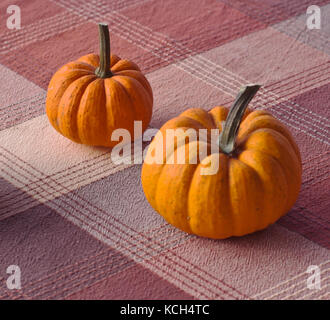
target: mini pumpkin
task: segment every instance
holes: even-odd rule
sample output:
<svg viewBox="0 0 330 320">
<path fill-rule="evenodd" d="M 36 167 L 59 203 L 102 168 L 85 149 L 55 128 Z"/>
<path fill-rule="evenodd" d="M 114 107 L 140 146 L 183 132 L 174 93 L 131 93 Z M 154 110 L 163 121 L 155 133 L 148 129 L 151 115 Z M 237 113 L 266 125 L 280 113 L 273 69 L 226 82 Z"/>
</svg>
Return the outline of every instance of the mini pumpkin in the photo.
<svg viewBox="0 0 330 320">
<path fill-rule="evenodd" d="M 288 211 L 296 201 L 300 189 L 302 169 L 299 150 L 291 134 L 285 125 L 264 110 L 249 111 L 246 106 L 259 89 L 259 85 L 250 85 L 241 90 L 230 111 L 226 107 L 220 106 L 214 108 L 209 112 L 199 108 L 188 109 L 177 117 L 165 123 L 149 145 L 142 171 L 142 184 L 145 195 L 152 207 L 169 223 L 186 232 L 209 238 L 218 239 L 245 235 L 265 228 L 276 221 Z M 186 139 L 186 132 L 190 129 L 207 129 L 207 136 L 202 139 L 201 135 L 196 135 L 195 139 Z M 218 160 L 219 169 L 211 175 L 202 174 L 202 170 L 211 164 L 213 160 Z M 210 131 L 217 128 L 219 132 L 216 151 L 211 146 Z M 182 129 L 172 141 L 165 140 L 168 129 Z M 186 152 L 183 164 L 172 161 L 183 148 Z M 162 159 L 158 164 L 155 160 L 155 152 L 159 148 L 163 151 L 161 155 Z M 207 146 L 208 153 L 202 156 L 198 153 L 203 143 Z M 195 157 L 195 163 L 188 161 L 190 156 Z"/>
<path fill-rule="evenodd" d="M 151 86 L 136 64 L 130 61 L 120 59 L 117 55 L 110 55 L 110 42 L 108 26 L 104 24 L 99 24 L 100 48 L 100 55 L 94 54 L 89 54 L 65 65 L 56 72 L 49 83 L 46 102 L 46 112 L 50 122 L 54 128 L 64 136 L 76 142 L 89 145 L 113 147 L 119 141 L 111 141 L 111 135 L 115 129 L 127 129 L 134 137 L 134 121 L 142 121 L 142 132 L 146 129 L 151 119 L 153 102 L 153 96 Z"/>
</svg>

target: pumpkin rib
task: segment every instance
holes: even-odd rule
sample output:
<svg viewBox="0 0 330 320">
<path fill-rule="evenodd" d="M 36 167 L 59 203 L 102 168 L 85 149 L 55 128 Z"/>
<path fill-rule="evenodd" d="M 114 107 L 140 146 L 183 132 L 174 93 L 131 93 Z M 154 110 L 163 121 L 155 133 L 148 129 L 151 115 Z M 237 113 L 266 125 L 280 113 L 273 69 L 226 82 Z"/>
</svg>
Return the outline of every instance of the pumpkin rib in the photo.
<svg viewBox="0 0 330 320">
<path fill-rule="evenodd" d="M 78 68 L 73 69 L 71 70 L 77 72 L 82 72 L 87 71 L 89 75 L 91 75 L 95 76 L 95 75 L 93 71 L 95 70 L 91 70 L 91 71 L 88 69 Z"/>
<path fill-rule="evenodd" d="M 146 90 L 149 94 L 153 101 L 153 94 L 152 89 L 149 83 L 145 77 L 140 71 L 132 70 L 124 70 L 122 71 L 116 72 L 116 75 L 125 76 L 127 76 L 133 78 L 141 83 L 141 84 Z"/>
<path fill-rule="evenodd" d="M 266 198 L 265 189 L 265 183 L 262 178 L 260 173 L 257 169 L 257 168 L 252 165 L 248 162 L 241 158 L 241 154 L 246 154 L 246 152 L 254 152 L 260 154 L 261 152 L 260 150 L 256 149 L 250 149 L 250 148 L 245 150 L 238 155 L 237 160 L 239 161 L 248 167 L 249 169 L 254 171 L 258 178 L 261 182 L 263 187 L 261 190 L 263 190 L 263 197 L 261 198 L 265 199 Z M 255 230 L 261 230 L 268 226 L 265 222 L 266 215 L 262 216 L 261 215 L 260 226 L 261 227 Z M 264 201 L 263 206 L 265 209 L 262 211 L 267 214 L 267 209 L 265 206 L 265 202 L 267 201 Z M 277 160 L 270 155 L 266 155 L 271 158 L 271 161 L 276 161 L 277 163 Z"/>
<path fill-rule="evenodd" d="M 275 222 L 285 211 L 287 201 L 288 186 L 284 171 L 278 160 L 267 154 L 265 154 L 258 150 L 244 150 L 239 156 L 239 160 L 251 167 L 254 168 L 262 182 L 264 193 L 264 212 L 267 216 L 267 222 L 262 227 L 262 229 Z M 285 200 L 281 198 L 285 196 Z"/>
<path fill-rule="evenodd" d="M 200 144 L 202 143 L 206 144 L 206 148 L 208 148 L 209 143 L 206 141 L 193 140 L 188 143 L 185 143 L 176 148 L 174 152 L 168 157 L 172 157 L 174 164 L 168 164 L 166 161 L 162 167 L 160 167 L 155 192 L 155 210 L 159 212 L 167 221 L 172 219 L 168 218 L 167 214 L 163 214 L 164 210 L 171 212 L 171 208 L 168 208 L 168 205 L 159 205 L 159 199 L 167 199 L 172 198 L 167 193 L 163 198 L 158 195 L 158 193 L 161 188 L 163 193 L 162 185 L 158 184 L 160 180 L 162 184 L 168 178 L 171 184 L 172 180 L 171 177 L 167 171 L 173 172 L 171 170 L 182 171 L 185 178 L 176 179 L 175 185 L 183 188 L 185 191 L 180 193 L 182 194 L 181 201 L 179 205 L 181 208 L 181 216 L 175 220 L 169 222 L 177 226 L 186 232 L 192 233 L 192 229 L 190 224 L 189 201 L 189 196 L 193 178 L 198 167 L 203 159 L 200 158 Z M 185 151 L 185 164 L 179 164 L 174 160 L 177 159 L 177 154 L 184 149 Z M 171 185 L 168 189 L 176 196 L 181 191 Z M 189 163 L 190 152 L 194 151 L 193 156 L 196 160 L 196 163 Z M 184 175 L 188 171 L 188 176 Z M 208 157 L 207 153 L 204 158 Z M 169 185 L 165 183 L 166 186 Z"/>
<path fill-rule="evenodd" d="M 279 162 L 285 174 L 289 188 L 290 196 L 288 200 L 287 211 L 291 208 L 295 201 L 298 195 L 301 183 L 301 166 L 300 161 L 297 156 L 288 139 L 279 132 L 273 129 L 267 128 L 259 129 L 253 132 L 250 136 L 245 142 L 245 149 L 250 150 L 258 150 L 272 157 Z M 262 135 L 259 139 L 263 141 L 267 139 L 268 143 L 262 147 L 261 143 L 257 141 L 253 143 L 251 141 L 256 138 L 261 135 Z M 275 153 L 275 149 L 277 149 L 277 154 Z M 272 139 L 272 142 L 269 140 Z"/>
<path fill-rule="evenodd" d="M 113 68 L 118 62 L 122 60 L 118 55 L 112 54 L 111 53 L 110 63 L 110 67 Z"/>
<path fill-rule="evenodd" d="M 283 125 L 280 121 L 269 114 L 263 114 L 259 113 L 259 115 L 255 117 L 250 121 L 242 125 L 239 132 L 238 131 L 237 145 L 240 145 L 240 141 L 245 140 L 245 137 L 248 137 L 252 133 L 260 129 L 264 129 L 268 128 L 274 130 L 280 134 L 287 139 L 291 146 L 294 150 L 300 162 L 301 162 L 301 156 L 298 147 L 295 142 L 291 134 Z"/>
<path fill-rule="evenodd" d="M 149 94 L 140 82 L 132 78 L 124 76 L 114 76 L 113 79 L 114 80 L 121 83 L 124 87 L 128 95 L 132 102 L 133 107 L 135 110 L 136 120 L 140 120 L 143 121 L 142 126 L 142 132 L 146 129 L 150 121 L 152 113 L 152 106 L 153 102 Z"/>
<path fill-rule="evenodd" d="M 141 177 L 141 181 L 143 189 L 151 206 L 158 212 L 160 212 L 158 209 L 156 198 L 157 186 L 163 167 L 166 164 L 162 163 L 164 164 L 154 164 L 150 165 L 146 164 L 147 165 L 142 168 Z"/>
<path fill-rule="evenodd" d="M 184 195 L 188 194 L 192 178 L 198 165 L 191 165 L 165 164 L 162 168 L 155 189 L 156 189 L 155 196 L 156 204 L 157 208 L 155 208 L 163 217 L 168 222 L 178 227 L 186 232 L 191 233 L 191 229 L 188 217 L 188 198 Z M 181 179 L 171 179 L 170 173 L 176 172 L 178 176 L 181 176 Z M 181 194 L 181 199 L 180 203 L 173 201 L 178 194 Z M 177 215 L 172 214 L 177 211 Z M 177 208 L 181 208 L 181 211 Z"/>
<path fill-rule="evenodd" d="M 229 158 L 228 171 L 228 181 L 229 199 L 232 219 L 233 227 L 233 235 L 238 236 L 250 233 L 261 228 L 262 222 L 262 213 L 264 209 L 264 205 L 262 201 L 264 192 L 262 187 L 263 185 L 258 173 L 255 169 L 236 158 Z"/>
<path fill-rule="evenodd" d="M 157 203 L 155 197 L 157 189 L 157 184 L 164 164 L 154 164 L 150 165 L 146 164 L 142 169 L 141 176 L 141 181 L 143 189 L 144 192 L 150 204 L 155 210 L 159 212 L 157 205 Z"/>
<path fill-rule="evenodd" d="M 124 87 L 120 83 L 110 78 L 104 80 L 106 102 L 105 106 L 106 110 L 107 124 L 107 136 L 109 137 L 111 146 L 114 146 L 117 142 L 111 140 L 112 134 L 117 128 L 124 128 L 130 132 L 131 136 L 134 134 L 134 123 L 135 115 L 133 106 L 131 106 L 131 102 Z M 128 105 L 131 107 L 122 107 Z"/>
<path fill-rule="evenodd" d="M 149 100 L 150 98 L 147 91 L 144 88 L 138 81 L 132 78 L 124 76 L 115 76 L 111 78 L 114 82 L 115 81 L 121 85 L 125 92 L 127 97 L 130 102 L 131 109 L 134 115 L 134 119 L 137 121 L 142 121 L 142 132 L 144 132 L 150 122 L 152 113 L 152 106 L 153 102 Z M 136 96 L 136 89 L 133 90 L 126 87 L 122 81 L 122 79 L 125 79 L 127 85 L 127 79 L 133 83 L 138 84 L 139 88 L 143 90 L 144 94 L 148 101 L 144 101 L 143 97 L 139 96 L 138 95 L 139 103 L 133 100 L 133 96 L 137 97 Z M 144 111 L 138 109 L 142 106 L 144 109 Z M 134 139 L 139 138 L 135 136 Z"/>
<path fill-rule="evenodd" d="M 113 77 L 110 79 L 115 82 L 122 87 L 127 97 L 130 102 L 130 104 L 129 105 L 134 115 L 134 119 L 136 119 L 137 115 L 136 110 L 134 106 L 134 104 L 132 100 L 128 91 L 127 91 L 125 86 L 119 81 L 118 80 L 117 78 Z"/>
<path fill-rule="evenodd" d="M 222 123 L 226 121 L 229 111 L 229 110 L 227 107 L 223 106 L 217 106 L 213 108 L 208 112 L 212 117 L 215 124 L 215 127 L 219 129 L 221 133 L 222 129 Z M 242 116 L 242 120 L 243 122 L 246 118 L 251 112 L 252 111 L 248 108 L 247 108 L 244 113 L 243 118 Z"/>
<path fill-rule="evenodd" d="M 79 58 L 77 61 L 85 63 L 93 67 L 95 71 L 95 69 L 100 66 L 100 58 L 98 54 L 88 54 Z M 121 60 L 122 59 L 118 56 L 114 54 L 111 54 L 110 61 L 110 66 L 111 68 Z"/>
<path fill-rule="evenodd" d="M 273 156 L 266 153 L 263 153 L 268 156 L 276 162 L 279 167 L 280 167 L 283 174 L 282 175 L 284 179 L 286 182 L 287 189 L 289 189 L 290 182 L 289 184 L 288 179 L 288 178 L 286 174 L 286 170 L 284 168 L 282 164 L 278 159 Z M 279 217 L 276 217 L 273 222 L 277 221 L 280 217 L 281 217 L 292 207 L 288 205 L 288 204 L 290 200 L 291 199 L 287 196 L 286 199 L 286 204 L 287 204 L 282 212 Z M 287 195 L 288 194 L 288 192 L 284 193 Z"/>
<path fill-rule="evenodd" d="M 226 187 L 228 200 L 227 205 L 228 206 L 227 209 L 229 213 L 230 221 L 229 223 L 232 227 L 232 235 L 236 235 L 236 231 L 237 227 L 236 224 L 236 220 L 233 214 L 232 202 L 230 192 L 231 179 L 230 178 L 230 158 L 227 162 L 227 168 L 226 166 L 227 174 Z"/>
<path fill-rule="evenodd" d="M 105 145 L 105 146 L 109 145 L 109 140 L 106 136 L 106 116 L 105 99 L 104 80 L 99 78 L 90 83 L 87 87 L 81 99 L 77 115 L 77 133 L 82 143 L 89 145 L 98 146 Z"/>
<path fill-rule="evenodd" d="M 281 217 L 288 212 L 296 200 L 299 192 L 299 189 L 297 193 L 297 194 L 292 196 L 292 197 L 289 196 L 287 197 L 286 206 L 283 212 L 282 213 L 275 221 Z M 289 190 L 287 190 L 291 192 L 294 194 L 296 193 L 295 190 L 290 190 L 291 181 L 290 181 L 288 176 L 286 173 L 288 172 L 283 165 L 278 159 L 273 157 L 278 164 L 281 168 L 283 173 L 284 178 L 286 181 L 287 186 Z M 290 200 L 294 198 L 295 198 L 294 201 Z"/>
<path fill-rule="evenodd" d="M 178 147 L 180 147 L 183 145 L 185 145 L 195 141 L 200 139 L 201 136 L 200 136 L 197 131 L 196 138 L 196 140 L 191 140 L 190 142 L 190 138 L 188 143 L 186 141 L 187 137 L 186 136 L 184 141 L 179 140 L 180 143 L 182 144 L 178 145 L 178 138 L 176 134 L 173 141 L 174 143 L 172 148 L 172 143 L 169 147 L 167 144 L 167 142 L 166 137 L 167 139 L 166 130 L 170 128 L 167 128 L 162 130 L 163 138 L 163 149 L 165 154 L 163 154 L 163 158 L 165 162 L 169 157 L 171 157 L 173 153 L 177 151 Z M 185 132 L 190 129 L 193 129 L 194 131 L 194 128 L 188 127 L 177 127 L 173 130 L 181 129 Z M 203 141 L 207 143 L 209 143 L 208 139 L 205 141 L 206 140 L 201 140 Z M 171 145 L 171 149 L 170 147 Z"/>
<path fill-rule="evenodd" d="M 213 119 L 216 126 L 220 131 L 221 132 L 223 128 L 221 123 L 225 121 L 228 115 L 229 109 L 223 106 L 218 106 L 213 108 L 212 108 L 209 112 Z"/>
<path fill-rule="evenodd" d="M 182 130 L 189 129 L 193 129 L 190 127 L 176 127 L 169 122 L 171 121 L 168 121 L 158 132 L 151 143 L 150 144 L 148 149 L 147 156 L 148 157 L 150 152 L 152 152 L 151 149 L 158 139 L 162 139 L 163 151 L 163 158 L 162 160 L 164 164 L 166 163 L 166 159 L 172 156 L 173 153 L 176 152 L 177 148 L 179 147 L 177 143 L 177 139 L 174 140 L 175 144 L 174 142 L 173 148 L 170 149 L 171 153 L 167 152 L 169 151 L 166 147 L 166 131 L 167 129 L 171 129 L 173 126 L 173 129 L 184 129 Z M 197 140 L 201 142 L 198 135 L 196 140 L 189 141 L 189 143 Z M 202 140 L 202 142 L 206 142 L 209 146 L 210 144 L 208 140 Z M 180 146 L 188 144 L 184 142 Z M 171 120 L 175 120 L 175 117 L 174 119 Z"/>
<path fill-rule="evenodd" d="M 210 144 L 206 141 L 200 141 L 197 136 L 195 140 L 192 140 L 188 142 L 189 143 L 184 142 L 180 145 L 178 145 L 172 149 L 171 147 L 171 153 L 166 154 L 166 158 L 165 160 L 167 164 L 170 158 L 174 158 L 174 164 L 176 164 L 178 160 L 177 159 L 177 153 L 179 153 L 181 149 L 185 148 L 185 158 L 187 157 L 187 153 L 190 154 L 191 150 L 195 150 L 196 149 L 192 149 L 196 143 L 200 143 L 201 142 L 206 144 L 207 151 L 205 156 L 204 157 L 204 158 L 200 158 L 199 147 L 199 145 L 196 146 L 198 154 L 196 155 L 197 159 L 197 163 L 201 163 L 204 159 L 209 156 L 209 148 Z M 188 158 L 188 162 L 185 162 L 185 164 L 191 164 Z"/>
<path fill-rule="evenodd" d="M 244 125 L 244 122 L 250 122 L 256 118 L 262 116 L 269 116 L 274 117 L 266 110 L 252 110 L 248 109 L 246 110 L 250 110 L 250 111 L 246 117 L 242 119 L 241 125 Z"/>
<path fill-rule="evenodd" d="M 77 61 L 73 61 L 69 63 L 60 68 L 56 73 L 57 74 L 64 73 L 70 71 L 77 71 L 81 70 L 82 71 L 84 70 L 89 71 L 92 73 L 94 73 L 95 69 L 93 66 L 84 62 Z"/>
<path fill-rule="evenodd" d="M 272 128 L 261 128 L 254 131 L 245 138 L 243 142 L 241 143 L 245 145 L 250 138 L 255 134 L 258 134 L 259 132 L 268 133 L 276 140 L 278 139 L 276 138 L 282 139 L 286 149 L 287 149 L 286 152 L 289 153 L 296 166 L 299 168 L 299 173 L 301 173 L 301 166 L 300 159 L 296 153 L 295 150 L 292 145 L 290 140 L 284 135 L 280 132 Z M 268 154 L 271 155 L 270 150 L 264 147 L 263 152 Z"/>
<path fill-rule="evenodd" d="M 218 158 L 219 164 L 219 169 L 217 173 L 209 176 L 200 174 L 204 165 L 201 161 L 196 169 L 191 183 L 188 195 L 189 203 L 188 209 L 190 226 L 194 234 L 214 239 L 225 238 L 232 234 L 232 221 L 229 203 L 228 182 L 228 157 L 223 154 L 219 153 L 208 156 L 205 160 L 208 158 L 207 162 L 212 161 L 212 158 Z"/>
<path fill-rule="evenodd" d="M 142 177 L 146 177 L 149 180 L 145 181 L 146 178 L 142 178 L 142 185 L 145 192 L 149 181 L 155 181 L 152 187 L 148 189 L 148 200 L 154 209 L 160 213 L 166 210 L 170 210 L 167 203 L 165 204 L 161 201 L 167 200 L 172 198 L 167 195 L 163 197 L 159 194 L 165 193 L 160 183 L 164 180 L 164 176 L 168 178 L 168 174 L 166 171 L 171 171 L 174 165 L 174 170 L 180 170 L 184 168 L 183 170 L 193 170 L 193 172 L 188 173 L 190 177 L 186 182 L 187 186 L 184 188 L 189 190 L 182 194 L 189 194 L 189 191 L 191 180 L 194 174 L 194 168 L 196 170 L 199 163 L 197 158 L 197 164 L 190 164 L 187 166 L 184 164 L 179 164 L 174 161 L 174 164 L 168 164 L 165 159 L 161 165 L 157 165 L 157 170 L 155 175 L 155 169 L 154 165 L 147 165 L 143 168 Z M 188 215 L 189 217 L 188 209 L 185 209 L 184 219 L 180 218 L 181 229 L 187 232 L 192 233 L 188 222 L 187 221 Z M 190 148 L 189 144 L 183 144 L 178 148 L 170 155 L 175 159 L 176 153 L 180 152 L 179 148 L 185 148 L 185 162 L 189 161 L 189 152 Z M 197 155 L 194 156 L 199 157 L 199 141 L 195 140 L 190 142 L 197 144 L 196 149 Z M 182 208 L 188 208 L 188 198 L 186 199 L 187 205 Z M 176 225 L 177 222 L 173 221 L 169 223 Z M 176 185 L 180 185 L 182 181 L 181 181 Z M 164 213 L 162 215 L 165 220 Z M 169 191 L 173 188 L 168 188 Z M 175 194 L 178 193 L 176 189 Z M 183 222 L 184 226 L 181 226 Z"/>
<path fill-rule="evenodd" d="M 65 90 L 59 103 L 57 117 L 57 121 L 61 134 L 65 136 L 69 136 L 73 140 L 79 143 L 82 142 L 77 135 L 77 120 L 76 116 L 79 108 L 80 102 L 85 90 L 90 83 L 96 79 L 96 76 L 91 75 L 87 75 L 79 78 L 72 82 Z"/>
<path fill-rule="evenodd" d="M 100 64 L 100 60 L 99 55 L 95 54 L 91 53 L 93 54 L 88 54 L 81 57 L 77 59 L 77 61 L 86 63 L 87 64 L 93 67 L 94 67 L 94 71 L 99 65 Z"/>
<path fill-rule="evenodd" d="M 83 76 L 90 75 L 86 70 L 82 71 L 75 71 L 70 70 L 66 74 L 62 73 L 58 74 L 56 73 L 51 80 L 48 88 L 46 100 L 46 112 L 50 122 L 55 129 L 59 132 L 58 121 L 58 106 L 63 95 L 63 94 L 70 85 L 74 81 Z"/>
<path fill-rule="evenodd" d="M 176 136 L 174 138 L 174 143 L 168 144 L 166 142 L 167 142 L 166 138 L 167 136 L 165 135 L 164 139 L 165 139 L 165 147 L 164 151 L 165 151 L 164 159 L 165 163 L 168 163 L 169 159 L 173 157 L 176 153 L 179 148 L 186 145 L 186 143 L 187 142 L 183 141 Z M 186 129 L 188 130 L 192 128 L 183 128 L 181 127 L 177 129 Z M 196 140 L 192 140 L 195 141 L 198 139 L 196 137 Z M 175 164 L 175 159 L 174 162 Z M 190 139 L 189 140 L 190 142 Z"/>
<path fill-rule="evenodd" d="M 202 129 L 206 129 L 202 124 L 194 119 L 188 117 L 182 116 L 178 116 L 176 117 L 171 119 L 166 122 L 161 128 L 161 130 L 169 129 L 186 128 L 191 128 L 197 130 Z"/>
<path fill-rule="evenodd" d="M 216 125 L 213 118 L 208 112 L 201 108 L 190 108 L 180 114 L 179 117 L 187 117 L 191 119 L 195 120 L 201 124 L 205 129 L 215 129 L 216 127 Z M 206 117 L 205 118 L 205 119 L 202 118 Z"/>
<path fill-rule="evenodd" d="M 179 116 L 177 117 L 172 119 L 168 121 L 164 124 L 160 130 L 162 132 L 164 139 L 165 139 L 167 129 L 175 129 L 173 130 L 181 129 L 185 131 L 189 129 L 193 129 L 197 131 L 197 137 L 199 140 L 202 136 L 199 135 L 199 129 L 203 129 L 207 130 L 201 123 L 192 118 L 191 118 L 184 116 Z M 207 143 L 208 141 L 209 143 L 210 139 L 209 131 L 207 131 Z M 177 146 L 176 140 L 175 139 L 174 147 L 174 151 L 176 150 Z M 166 140 L 165 140 L 163 142 L 164 147 L 166 144 Z"/>
<path fill-rule="evenodd" d="M 112 71 L 115 73 L 122 71 L 129 70 L 135 70 L 141 72 L 140 68 L 134 63 L 134 62 L 122 59 L 115 64 L 116 65 L 112 67 Z"/>
</svg>

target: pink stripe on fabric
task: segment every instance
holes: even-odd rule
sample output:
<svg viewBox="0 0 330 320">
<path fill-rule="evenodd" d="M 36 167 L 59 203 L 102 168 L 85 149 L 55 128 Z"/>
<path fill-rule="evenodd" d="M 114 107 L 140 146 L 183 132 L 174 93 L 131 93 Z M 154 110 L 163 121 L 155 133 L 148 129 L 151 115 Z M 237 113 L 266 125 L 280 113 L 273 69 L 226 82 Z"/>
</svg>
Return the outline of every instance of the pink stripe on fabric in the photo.
<svg viewBox="0 0 330 320">
<path fill-rule="evenodd" d="M 94 284 L 66 297 L 66 299 L 107 299 L 105 300 L 111 299 L 118 300 L 122 299 L 145 300 L 143 299 L 157 300 L 159 299 L 164 300 L 171 299 L 175 300 L 179 299 L 190 300 L 194 298 L 180 289 L 167 282 L 166 280 L 159 277 L 153 273 L 139 265 L 136 265 L 126 270 L 99 282 L 95 282 Z"/>
</svg>

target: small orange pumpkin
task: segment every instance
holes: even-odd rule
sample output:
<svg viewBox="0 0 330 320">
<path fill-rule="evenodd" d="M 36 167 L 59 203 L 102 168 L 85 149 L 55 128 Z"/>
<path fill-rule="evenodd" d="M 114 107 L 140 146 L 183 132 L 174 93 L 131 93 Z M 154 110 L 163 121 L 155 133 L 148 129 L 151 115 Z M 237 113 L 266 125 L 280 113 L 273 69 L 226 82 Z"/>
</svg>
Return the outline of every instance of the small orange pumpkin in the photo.
<svg viewBox="0 0 330 320">
<path fill-rule="evenodd" d="M 142 132 L 146 129 L 151 119 L 153 102 L 152 88 L 136 64 L 130 61 L 124 60 L 115 55 L 110 55 L 110 42 L 108 26 L 104 24 L 99 24 L 100 46 L 100 56 L 96 54 L 89 54 L 65 65 L 56 72 L 49 83 L 46 102 L 46 112 L 50 122 L 54 128 L 64 136 L 76 142 L 89 145 L 113 147 L 119 141 L 111 141 L 111 135 L 115 129 L 127 129 L 133 139 L 134 133 L 134 121 L 142 121 Z"/>
<path fill-rule="evenodd" d="M 151 206 L 171 224 L 186 232 L 205 237 L 217 239 L 245 235 L 265 228 L 276 221 L 290 209 L 296 200 L 300 189 L 302 169 L 299 149 L 286 126 L 265 110 L 251 111 L 245 108 L 261 86 L 252 85 L 244 88 L 239 94 L 230 111 L 222 106 L 215 107 L 209 112 L 197 108 L 189 109 L 177 117 L 164 124 L 149 146 L 142 170 L 142 184 L 145 195 Z M 207 129 L 207 137 L 203 140 L 199 134 L 193 139 L 186 139 L 187 129 Z M 217 150 L 212 152 L 210 137 L 210 131 L 217 128 L 222 132 L 218 135 Z M 211 164 L 213 160 L 217 160 L 220 168 L 211 175 L 201 174 L 203 169 Z M 182 128 L 173 141 L 166 140 L 166 130 Z M 182 150 L 186 150 L 183 163 L 171 162 Z M 162 160 L 159 164 L 154 161 L 157 148 L 162 150 Z M 200 156 L 199 151 L 204 143 L 207 147 L 208 153 L 204 156 Z M 189 162 L 189 156 L 196 159 L 196 163 Z"/>
</svg>

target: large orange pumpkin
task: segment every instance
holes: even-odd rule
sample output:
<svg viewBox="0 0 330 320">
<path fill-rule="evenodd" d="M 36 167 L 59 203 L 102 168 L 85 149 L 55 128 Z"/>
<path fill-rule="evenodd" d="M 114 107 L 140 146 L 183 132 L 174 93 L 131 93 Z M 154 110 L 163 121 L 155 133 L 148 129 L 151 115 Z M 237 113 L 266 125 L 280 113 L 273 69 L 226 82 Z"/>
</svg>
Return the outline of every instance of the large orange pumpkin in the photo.
<svg viewBox="0 0 330 320">
<path fill-rule="evenodd" d="M 146 129 L 151 119 L 153 102 L 152 90 L 149 83 L 135 63 L 121 59 L 115 55 L 110 55 L 110 43 L 108 26 L 100 23 L 99 27 L 100 41 L 100 56 L 96 54 L 89 54 L 65 65 L 56 72 L 49 83 L 46 102 L 46 112 L 53 127 L 64 136 L 76 142 L 96 146 L 114 146 L 119 141 L 111 141 L 111 135 L 115 129 L 127 129 L 133 138 L 134 121 L 142 121 L 142 132 Z"/>
<path fill-rule="evenodd" d="M 246 107 L 259 88 L 256 84 L 246 87 L 240 92 L 229 113 L 227 108 L 220 106 L 214 108 L 209 112 L 197 108 L 189 109 L 177 117 L 164 124 L 149 146 L 142 170 L 142 184 L 145 195 L 151 206 L 171 224 L 186 232 L 205 237 L 217 239 L 248 234 L 265 228 L 276 221 L 290 209 L 297 199 L 301 183 L 301 160 L 298 148 L 287 127 L 265 110 L 249 111 Z M 188 129 L 207 129 L 207 137 L 199 135 L 189 140 L 186 135 Z M 212 150 L 210 130 L 217 128 L 221 132 L 218 138 L 216 151 Z M 210 166 L 213 160 L 218 160 L 219 169 L 211 175 L 202 174 L 202 170 Z M 165 139 L 168 129 L 181 129 L 172 142 Z M 173 161 L 185 149 L 184 163 Z M 208 153 L 202 157 L 199 152 L 203 144 L 207 147 Z M 160 162 L 155 162 L 157 150 L 162 150 Z M 191 155 L 196 163 L 188 162 Z"/>
</svg>

